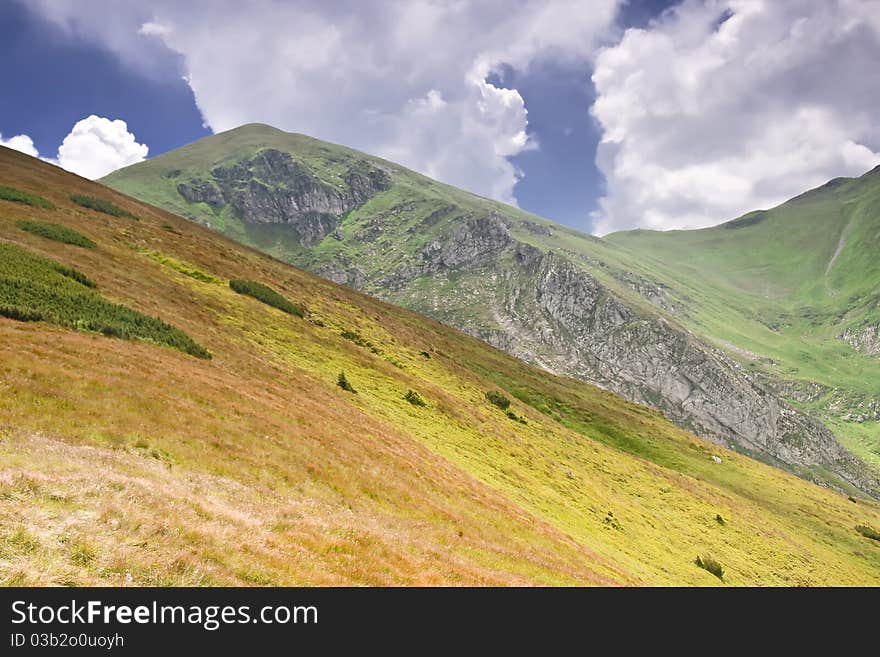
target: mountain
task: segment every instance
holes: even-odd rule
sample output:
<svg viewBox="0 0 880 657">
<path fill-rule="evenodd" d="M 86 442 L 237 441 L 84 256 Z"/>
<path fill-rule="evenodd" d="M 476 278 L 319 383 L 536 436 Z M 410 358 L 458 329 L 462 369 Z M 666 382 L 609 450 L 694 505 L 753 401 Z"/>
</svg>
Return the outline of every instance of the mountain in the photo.
<svg viewBox="0 0 880 657">
<path fill-rule="evenodd" d="M 841 490 L 855 488 L 879 495 L 878 469 L 849 453 L 814 413 L 757 370 L 744 364 L 735 343 L 720 342 L 690 319 L 693 312 L 661 266 L 649 267 L 639 251 L 610 240 L 601 240 L 501 204 L 449 187 L 391 163 L 353 150 L 256 124 L 219 134 L 113 173 L 102 181 L 113 188 L 210 226 L 233 238 L 327 278 L 435 318 L 548 371 L 585 380 L 659 410 L 678 425 L 714 441 Z M 719 296 L 710 301 L 724 307 L 726 300 Z"/>
<path fill-rule="evenodd" d="M 689 328 L 731 352 L 747 368 L 762 377 L 766 383 L 797 406 L 823 419 L 850 449 L 876 467 L 880 462 L 880 261 L 880 166 L 856 179 L 838 178 L 772 209 L 753 212 L 714 228 L 688 231 L 633 231 L 609 235 L 607 240 L 637 255 L 632 265 L 647 270 L 654 279 L 662 281 L 680 309 L 680 317 Z"/>
<path fill-rule="evenodd" d="M 6 584 L 735 584 L 879 584 L 880 554 L 871 532 L 880 527 L 880 504 L 859 494 L 847 498 L 676 428 L 659 413 L 582 382 L 549 374 L 446 326 L 304 272 L 188 221 L 17 152 L 0 147 L 0 507 L 0 581 Z M 711 573 L 718 561 L 724 579 Z"/>
</svg>

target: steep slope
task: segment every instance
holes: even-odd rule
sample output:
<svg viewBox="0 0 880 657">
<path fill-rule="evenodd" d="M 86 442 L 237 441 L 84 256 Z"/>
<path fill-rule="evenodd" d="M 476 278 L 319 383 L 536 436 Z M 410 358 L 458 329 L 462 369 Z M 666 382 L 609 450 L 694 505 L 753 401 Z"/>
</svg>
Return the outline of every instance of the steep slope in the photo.
<svg viewBox="0 0 880 657">
<path fill-rule="evenodd" d="M 799 405 L 824 418 L 851 448 L 870 462 L 880 463 L 880 261 L 880 166 L 857 179 L 837 179 L 770 210 L 754 212 L 714 228 L 691 231 L 637 231 L 608 235 L 608 240 L 638 255 L 639 266 L 656 280 L 662 280 L 679 305 L 684 322 L 722 347 L 728 344 L 744 365 Z"/>
<path fill-rule="evenodd" d="M 300 584 L 880 584 L 880 548 L 855 528 L 880 526 L 880 506 L 869 498 L 848 498 L 693 436 L 669 423 L 660 414 L 575 380 L 549 375 L 452 329 L 298 270 L 186 221 L 11 150 L 0 148 L 0 246 L 19 257 L 0 261 L 0 462 L 0 577 L 4 583 Z M 125 328 L 142 325 L 131 317 L 149 317 L 177 330 L 208 352 L 196 355 L 142 333 L 103 331 L 113 313 L 67 325 L 56 311 L 75 290 L 55 275 L 89 289 L 110 305 L 127 308 Z M 723 581 L 693 564 L 697 554 L 716 557 L 725 568 Z M 230 279 L 269 285 L 286 303 L 252 284 L 229 287 Z M 41 275 L 33 280 L 19 274 L 24 261 Z M 336 384 L 341 370 L 355 394 Z"/>
<path fill-rule="evenodd" d="M 794 408 L 716 346 L 703 342 L 683 326 L 665 289 L 645 277 L 633 276 L 627 261 L 637 259 L 620 248 L 503 205 L 445 186 L 394 164 L 347 149 L 261 125 L 247 125 L 114 173 L 104 180 L 109 186 L 216 228 L 231 237 L 324 276 L 433 317 L 552 372 L 578 377 L 659 409 L 680 426 L 725 445 L 843 489 L 851 485 L 878 495 L 877 474 L 841 448 L 828 428 Z"/>
</svg>

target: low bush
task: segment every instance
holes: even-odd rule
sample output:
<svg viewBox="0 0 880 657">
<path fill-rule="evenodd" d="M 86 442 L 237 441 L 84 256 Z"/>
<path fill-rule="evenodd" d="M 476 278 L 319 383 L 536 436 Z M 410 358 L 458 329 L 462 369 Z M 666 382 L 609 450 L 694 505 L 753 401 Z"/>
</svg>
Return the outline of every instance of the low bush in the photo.
<svg viewBox="0 0 880 657">
<path fill-rule="evenodd" d="M 426 403 L 422 397 L 416 392 L 410 389 L 403 398 L 410 403 L 415 406 L 426 406 Z"/>
<path fill-rule="evenodd" d="M 720 579 L 723 579 L 724 570 L 720 562 L 708 555 L 701 556 L 697 556 L 694 563 L 699 567 L 711 573 Z"/>
<path fill-rule="evenodd" d="M 300 317 L 304 317 L 304 309 L 291 302 L 273 289 L 265 285 L 254 281 L 241 279 L 234 279 L 229 282 L 229 287 L 239 294 L 250 296 L 268 305 L 276 308 L 288 314 Z"/>
<path fill-rule="evenodd" d="M 11 244 L 0 244 L 0 314 L 8 318 L 23 321 L 44 321 L 77 330 L 93 331 L 111 337 L 133 340 L 141 340 L 171 347 L 199 358 L 211 358 L 210 353 L 181 331 L 156 318 L 150 317 L 122 305 L 113 303 L 100 296 L 94 289 L 95 284 L 79 271 L 38 256 Z"/>
<path fill-rule="evenodd" d="M 96 246 L 95 242 L 78 232 L 67 227 L 57 224 L 45 222 L 23 220 L 18 222 L 17 225 L 20 229 L 50 240 L 79 247 L 92 249 Z"/>
<path fill-rule="evenodd" d="M 344 371 L 341 371 L 337 378 L 337 385 L 345 391 L 357 394 L 357 392 L 347 379 Z"/>
<path fill-rule="evenodd" d="M 105 199 L 77 194 L 71 194 L 70 199 L 75 203 L 86 208 L 116 217 L 125 217 L 138 220 L 136 216 Z"/>
<path fill-rule="evenodd" d="M 722 526 L 726 524 L 726 522 L 723 517 L 719 514 L 716 514 L 715 519 L 718 524 Z"/>
<path fill-rule="evenodd" d="M 55 209 L 55 205 L 49 201 L 37 195 L 5 186 L 0 186 L 0 200 L 4 200 L 14 202 L 45 209 Z"/>
<path fill-rule="evenodd" d="M 859 525 L 855 527 L 855 528 L 858 533 L 867 538 L 871 539 L 875 541 L 880 541 L 880 532 L 876 531 L 872 527 L 865 525 Z"/>
<path fill-rule="evenodd" d="M 511 402 L 508 398 L 499 392 L 495 391 L 487 391 L 486 396 L 487 400 L 494 405 L 502 410 L 507 410 L 510 406 Z"/>
<path fill-rule="evenodd" d="M 513 410 L 506 410 L 506 416 L 510 419 L 525 425 L 527 421 L 524 417 L 517 415 Z"/>
</svg>

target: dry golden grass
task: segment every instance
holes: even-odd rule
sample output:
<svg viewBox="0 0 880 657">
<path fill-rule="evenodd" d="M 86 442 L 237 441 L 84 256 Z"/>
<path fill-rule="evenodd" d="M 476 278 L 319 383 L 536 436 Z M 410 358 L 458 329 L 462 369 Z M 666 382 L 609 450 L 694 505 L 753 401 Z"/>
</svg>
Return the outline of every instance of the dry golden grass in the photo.
<svg viewBox="0 0 880 657">
<path fill-rule="evenodd" d="M 7 584 L 311 584 L 318 585 L 721 584 L 692 562 L 699 553 L 720 559 L 729 584 L 877 584 L 880 580 L 880 548 L 854 531 L 855 524 L 880 525 L 877 503 L 842 496 L 717 447 L 675 428 L 657 414 L 581 383 L 549 376 L 446 327 L 311 276 L 181 219 L 19 154 L 0 148 L 0 184 L 39 194 L 58 206 L 54 211 L 0 201 L 0 238 L 77 268 L 96 281 L 102 295 L 178 327 L 213 352 L 208 362 L 163 347 L 0 318 L 0 580 Z M 306 319 L 295 318 L 227 288 L 231 277 L 261 281 L 309 310 Z M 95 249 L 76 249 L 17 229 L 19 219 L 37 219 L 66 225 L 98 243 Z M 69 202 L 71 192 L 105 198 L 141 218 L 139 222 L 96 213 Z M 527 425 L 514 422 L 485 400 L 485 391 L 503 387 Z M 378 353 L 340 337 L 343 330 L 357 331 Z M 337 388 L 338 371 L 345 370 L 358 395 Z M 411 389 L 427 404 L 416 408 L 402 398 Z M 611 430 L 630 441 L 630 447 L 611 444 Z M 710 462 L 711 453 L 723 454 L 723 467 Z"/>
</svg>

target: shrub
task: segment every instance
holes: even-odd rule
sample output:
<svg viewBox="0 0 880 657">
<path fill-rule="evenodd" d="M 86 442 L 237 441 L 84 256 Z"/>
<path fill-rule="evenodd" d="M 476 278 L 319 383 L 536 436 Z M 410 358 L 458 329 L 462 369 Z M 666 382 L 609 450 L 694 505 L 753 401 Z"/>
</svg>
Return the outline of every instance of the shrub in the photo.
<svg viewBox="0 0 880 657">
<path fill-rule="evenodd" d="M 701 556 L 697 556 L 694 563 L 699 567 L 709 572 L 719 578 L 723 580 L 724 570 L 720 562 L 708 555 Z"/>
<path fill-rule="evenodd" d="M 499 392 L 495 391 L 486 392 L 486 397 L 490 403 L 501 409 L 506 411 L 510 406 L 511 402 L 508 398 Z"/>
<path fill-rule="evenodd" d="M 18 222 L 17 226 L 23 230 L 47 239 L 62 243 L 85 248 L 95 248 L 96 245 L 94 241 L 74 230 L 58 224 L 44 222 L 23 220 Z"/>
<path fill-rule="evenodd" d="M 716 514 L 715 519 L 718 524 L 722 526 L 726 524 L 726 522 L 723 517 L 719 514 Z"/>
<path fill-rule="evenodd" d="M 523 417 L 518 415 L 511 410 L 507 410 L 506 415 L 510 420 L 516 421 L 522 424 L 527 424 L 527 420 Z"/>
<path fill-rule="evenodd" d="M 867 538 L 871 539 L 875 541 L 880 541 L 880 532 L 876 531 L 872 527 L 865 525 L 859 525 L 855 527 L 855 528 L 858 533 Z"/>
<path fill-rule="evenodd" d="M 95 197 L 77 194 L 71 194 L 70 199 L 75 203 L 86 208 L 116 217 L 125 217 L 138 220 L 136 216 L 107 200 Z"/>
<path fill-rule="evenodd" d="M 427 359 L 431 359 L 431 356 L 429 352 L 425 351 L 421 351 L 420 354 L 423 358 Z"/>
<path fill-rule="evenodd" d="M 55 207 L 53 203 L 37 195 L 12 188 L 4 186 L 0 186 L 0 199 L 25 204 L 34 207 L 53 210 Z"/>
<path fill-rule="evenodd" d="M 410 389 L 403 398 L 410 403 L 415 406 L 426 406 L 426 403 L 422 397 L 416 392 Z"/>
<path fill-rule="evenodd" d="M 44 321 L 77 330 L 93 331 L 111 337 L 133 340 L 142 340 L 171 347 L 199 358 L 211 358 L 210 353 L 181 331 L 156 318 L 146 316 L 125 306 L 113 303 L 100 296 L 94 289 L 94 283 L 79 271 L 40 257 L 11 244 L 0 244 L 0 314 L 11 319 L 26 321 Z"/>
<path fill-rule="evenodd" d="M 338 375 L 337 381 L 337 385 L 345 391 L 357 394 L 357 392 L 349 382 L 343 370 Z"/>
<path fill-rule="evenodd" d="M 229 282 L 229 287 L 239 294 L 250 296 L 268 305 L 276 308 L 288 314 L 300 317 L 304 317 L 304 310 L 298 306 L 292 303 L 273 289 L 260 283 L 253 281 L 241 279 L 234 279 Z"/>
</svg>

